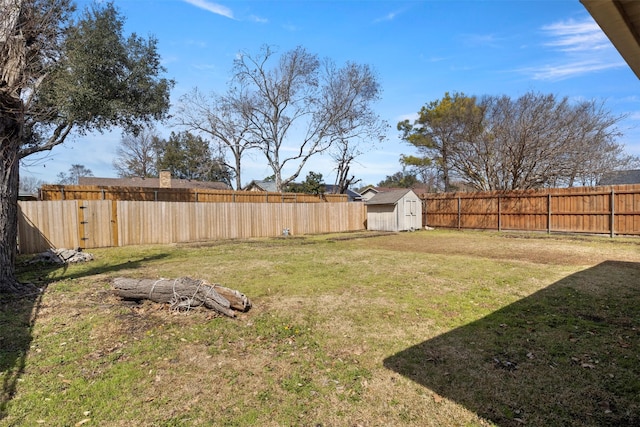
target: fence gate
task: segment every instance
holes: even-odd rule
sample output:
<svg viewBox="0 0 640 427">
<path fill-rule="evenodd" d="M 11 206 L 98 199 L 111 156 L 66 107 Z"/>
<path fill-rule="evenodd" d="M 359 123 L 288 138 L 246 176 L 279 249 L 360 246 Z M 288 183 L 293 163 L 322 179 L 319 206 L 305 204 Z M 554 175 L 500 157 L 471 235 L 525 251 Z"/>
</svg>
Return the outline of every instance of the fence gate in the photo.
<svg viewBox="0 0 640 427">
<path fill-rule="evenodd" d="M 114 209 L 115 201 L 105 200 L 83 200 L 78 202 L 78 222 L 77 226 L 78 234 L 78 241 L 81 248 L 93 248 L 117 246 L 117 209 Z"/>
</svg>

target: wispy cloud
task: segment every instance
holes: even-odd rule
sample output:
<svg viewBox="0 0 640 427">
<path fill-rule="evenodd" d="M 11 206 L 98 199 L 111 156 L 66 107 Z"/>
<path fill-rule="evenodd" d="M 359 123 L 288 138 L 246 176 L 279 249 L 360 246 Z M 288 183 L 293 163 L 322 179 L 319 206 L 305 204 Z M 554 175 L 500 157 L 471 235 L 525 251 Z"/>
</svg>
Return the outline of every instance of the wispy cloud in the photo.
<svg viewBox="0 0 640 427">
<path fill-rule="evenodd" d="M 552 39 L 544 45 L 557 48 L 561 51 L 568 52 L 576 52 L 608 49 L 612 46 L 607 38 L 595 21 L 588 19 L 589 20 L 577 21 L 571 20 L 559 22 L 541 27 L 543 31 Z"/>
<path fill-rule="evenodd" d="M 266 18 L 263 18 L 255 15 L 251 15 L 248 19 L 253 22 L 260 23 L 267 23 L 270 21 Z"/>
<path fill-rule="evenodd" d="M 482 47 L 480 46 L 488 47 L 497 48 L 502 46 L 503 39 L 498 37 L 493 34 L 462 34 L 461 37 L 464 43 L 470 46 L 477 47 Z"/>
<path fill-rule="evenodd" d="M 520 71 L 530 74 L 533 79 L 538 80 L 547 80 L 556 81 L 578 76 L 593 72 L 603 71 L 604 70 L 623 67 L 626 65 L 623 61 L 611 62 L 604 62 L 596 60 L 585 60 L 583 61 L 578 61 L 561 63 L 553 65 L 546 65 L 537 67 L 523 68 Z"/>
<path fill-rule="evenodd" d="M 554 23 L 541 27 L 545 40 L 540 44 L 546 49 L 550 48 L 551 59 L 545 64 L 522 68 L 518 71 L 525 73 L 535 80 L 544 80 L 557 81 L 605 70 L 624 67 L 625 63 L 620 57 L 598 25 L 590 17 L 579 21 L 571 19 Z"/>
<path fill-rule="evenodd" d="M 392 11 L 383 16 L 378 18 L 373 21 L 373 23 L 377 23 L 393 21 L 394 20 L 408 9 L 404 8 L 398 10 Z"/>
<path fill-rule="evenodd" d="M 288 23 L 283 25 L 282 24 L 282 28 L 287 31 L 291 32 L 295 32 L 300 31 L 300 27 L 290 23 Z"/>
<path fill-rule="evenodd" d="M 234 19 L 233 13 L 231 9 L 225 6 L 205 0 L 182 0 L 194 6 L 213 13 L 232 19 Z"/>
<path fill-rule="evenodd" d="M 632 120 L 639 121 L 640 121 L 640 111 L 630 112 L 628 118 Z"/>
</svg>

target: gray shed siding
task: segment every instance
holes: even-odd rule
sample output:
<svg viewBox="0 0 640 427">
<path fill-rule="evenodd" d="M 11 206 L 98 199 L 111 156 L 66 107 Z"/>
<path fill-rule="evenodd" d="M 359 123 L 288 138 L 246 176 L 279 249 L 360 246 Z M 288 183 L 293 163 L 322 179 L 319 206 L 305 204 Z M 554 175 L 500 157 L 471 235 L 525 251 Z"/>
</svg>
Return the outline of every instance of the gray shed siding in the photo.
<svg viewBox="0 0 640 427">
<path fill-rule="evenodd" d="M 405 231 L 422 229 L 422 203 L 418 196 L 411 190 L 398 190 L 398 191 L 376 194 L 372 199 L 367 202 L 367 229 L 374 231 Z"/>
</svg>

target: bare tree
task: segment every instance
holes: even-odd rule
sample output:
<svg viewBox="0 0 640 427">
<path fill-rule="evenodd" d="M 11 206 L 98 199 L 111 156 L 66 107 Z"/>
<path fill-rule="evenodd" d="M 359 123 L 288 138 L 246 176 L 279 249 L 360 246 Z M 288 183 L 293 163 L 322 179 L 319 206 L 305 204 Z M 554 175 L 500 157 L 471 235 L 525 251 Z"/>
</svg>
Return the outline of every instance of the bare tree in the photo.
<svg viewBox="0 0 640 427">
<path fill-rule="evenodd" d="M 286 52 L 276 60 L 274 51 L 268 46 L 264 46 L 258 55 L 241 54 L 234 62 L 234 82 L 236 86 L 233 105 L 249 123 L 247 139 L 263 153 L 273 172 L 277 190 L 281 190 L 289 183 L 296 179 L 307 162 L 314 155 L 325 152 L 334 144 L 366 135 L 366 126 L 378 122 L 377 118 L 370 108 L 370 104 L 378 98 L 380 90 L 378 82 L 369 67 L 349 64 L 339 70 L 328 60 L 321 62 L 316 55 L 311 54 L 301 47 Z M 350 155 L 343 156 L 339 153 L 337 157 L 343 161 L 343 176 L 348 176 L 348 166 L 357 152 L 351 151 Z M 287 177 L 282 176 L 287 166 L 291 167 L 292 173 Z M 274 60 L 277 65 L 269 67 Z M 373 134 L 380 129 L 371 129 Z M 346 150 L 352 150 L 350 143 Z"/>
<path fill-rule="evenodd" d="M 157 164 L 157 153 L 158 137 L 154 127 L 145 127 L 137 133 L 127 133 L 123 135 L 116 150 L 116 157 L 113 161 L 113 166 L 119 177 L 158 177 Z"/>
<path fill-rule="evenodd" d="M 213 139 L 213 143 L 217 145 L 219 156 L 224 162 L 224 167 L 231 170 L 235 178 L 235 188 L 239 190 L 242 186 L 241 174 L 242 164 L 242 159 L 246 152 L 254 147 L 251 140 L 247 139 L 251 123 L 241 112 L 243 103 L 241 94 L 235 93 L 224 96 L 213 94 L 207 97 L 196 88 L 189 93 L 181 97 L 174 119 L 176 124 L 195 132 L 207 135 Z M 228 154 L 231 158 L 231 162 L 226 161 Z"/>
<path fill-rule="evenodd" d="M 482 102 L 484 114 L 483 133 L 474 141 L 465 145 L 475 145 L 484 156 L 478 164 L 484 166 L 475 170 L 488 185 L 484 188 L 472 182 L 479 189 L 524 189 L 551 186 L 573 186 L 576 182 L 581 183 L 589 182 L 604 171 L 601 167 L 608 167 L 619 159 L 624 149 L 614 140 L 621 134 L 615 126 L 621 119 L 605 110 L 602 103 L 587 101 L 571 104 L 567 97 L 559 99 L 555 96 L 530 92 L 514 100 L 507 97 L 485 97 Z M 461 160 L 456 168 L 466 178 L 471 178 L 471 174 L 466 173 L 459 167 Z"/>
<path fill-rule="evenodd" d="M 567 97 L 559 99 L 555 96 L 530 92 L 516 99 L 505 96 L 486 96 L 477 101 L 475 97 L 446 96 L 441 100 L 430 103 L 421 110 L 419 119 L 412 125 L 406 121 L 398 124 L 404 139 L 417 147 L 427 160 L 431 159 L 445 172 L 445 192 L 452 188 L 446 184 L 452 173 L 477 190 L 501 190 L 524 189 L 554 186 L 572 186 L 578 183 L 591 183 L 615 164 L 622 165 L 625 158 L 623 148 L 615 139 L 621 134 L 615 126 L 622 118 L 610 114 L 600 102 L 586 101 L 571 104 Z"/>
<path fill-rule="evenodd" d="M 92 171 L 83 165 L 79 164 L 73 164 L 69 169 L 67 173 L 61 172 L 57 175 L 58 180 L 58 184 L 67 185 L 77 185 L 81 177 L 90 177 L 94 176 Z"/>
<path fill-rule="evenodd" d="M 360 182 L 362 179 L 356 179 L 356 177 L 350 173 L 350 169 L 357 156 L 361 155 L 363 151 L 360 151 L 358 143 L 352 143 L 350 139 L 346 139 L 342 140 L 338 140 L 335 145 L 336 148 L 329 153 L 336 164 L 336 176 L 334 188 L 334 193 L 339 194 L 343 194 L 352 186 Z"/>
<path fill-rule="evenodd" d="M 234 80 L 241 87 L 237 93 L 243 95 L 238 100 L 237 106 L 243 115 L 251 124 L 249 139 L 264 153 L 269 166 L 273 170 L 276 187 L 279 191 L 298 176 L 307 160 L 313 155 L 324 151 L 330 146 L 324 137 L 326 125 L 321 112 L 317 110 L 319 81 L 318 76 L 319 61 L 316 55 L 310 54 L 304 48 L 299 47 L 282 55 L 274 69 L 267 68 L 275 54 L 271 47 L 263 46 L 259 54 L 254 56 L 243 52 L 234 62 Z M 288 157 L 283 156 L 285 147 L 293 127 L 303 120 L 307 123 L 306 130 L 295 129 L 302 134 L 297 137 L 298 143 L 289 147 L 293 153 Z M 292 175 L 287 178 L 281 177 L 286 164 L 297 162 Z"/>
<path fill-rule="evenodd" d="M 372 104 L 380 98 L 381 88 L 378 80 L 372 69 L 367 65 L 362 65 L 349 62 L 343 68 L 337 68 L 333 62 L 325 60 L 324 89 L 322 94 L 323 108 L 329 112 L 328 118 L 331 122 L 330 135 L 332 146 L 329 153 L 336 164 L 337 171 L 335 185 L 338 193 L 343 194 L 352 185 L 358 182 L 350 172 L 350 167 L 357 157 L 361 155 L 368 149 L 372 149 L 376 143 L 384 141 L 389 127 L 388 123 L 380 119 L 378 115 L 372 110 Z"/>
<path fill-rule="evenodd" d="M 24 175 L 20 177 L 20 182 L 19 191 L 28 194 L 37 194 L 40 187 L 46 183 L 44 181 L 33 176 L 28 175 Z"/>
</svg>

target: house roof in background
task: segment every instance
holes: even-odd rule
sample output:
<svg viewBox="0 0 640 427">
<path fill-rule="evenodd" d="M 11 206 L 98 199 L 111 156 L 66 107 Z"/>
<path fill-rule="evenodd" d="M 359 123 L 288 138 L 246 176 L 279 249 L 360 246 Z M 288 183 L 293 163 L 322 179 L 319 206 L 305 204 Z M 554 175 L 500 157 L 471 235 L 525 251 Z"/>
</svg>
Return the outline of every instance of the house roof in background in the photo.
<svg viewBox="0 0 640 427">
<path fill-rule="evenodd" d="M 276 185 L 274 181 L 267 181 L 253 180 L 245 187 L 245 191 L 258 191 L 273 192 L 277 192 Z M 352 190 L 348 189 L 346 193 L 350 200 L 361 200 L 362 198 L 361 194 Z M 328 194 L 333 194 L 333 192 L 336 187 L 335 185 L 325 184 L 325 192 Z"/>
<path fill-rule="evenodd" d="M 623 170 L 621 171 L 613 171 L 603 174 L 597 185 L 617 185 L 636 184 L 640 184 L 640 170 Z"/>
<path fill-rule="evenodd" d="M 583 5 L 591 15 L 639 79 L 640 77 L 640 1 L 636 0 L 580 0 Z"/>
<path fill-rule="evenodd" d="M 386 205 L 395 204 L 407 194 L 413 190 L 409 189 L 393 189 L 395 190 L 380 192 L 375 194 L 372 198 L 365 202 L 368 205 Z"/>
<path fill-rule="evenodd" d="M 273 192 L 277 192 L 276 185 L 275 181 L 253 180 L 243 189 L 246 191 L 258 191 Z"/>
<path fill-rule="evenodd" d="M 139 177 L 127 178 L 110 178 L 88 177 L 79 177 L 79 185 L 107 186 L 122 187 L 133 187 L 160 188 L 160 178 L 143 178 Z M 229 190 L 229 186 L 222 182 L 199 181 L 171 178 L 171 189 L 206 189 Z"/>
<path fill-rule="evenodd" d="M 351 201 L 352 200 L 361 200 L 363 196 L 359 193 L 353 190 L 349 189 L 347 189 L 345 193 Z M 333 192 L 335 191 L 338 186 L 330 184 L 325 184 L 326 192 L 326 193 L 330 194 L 334 194 Z"/>
</svg>

